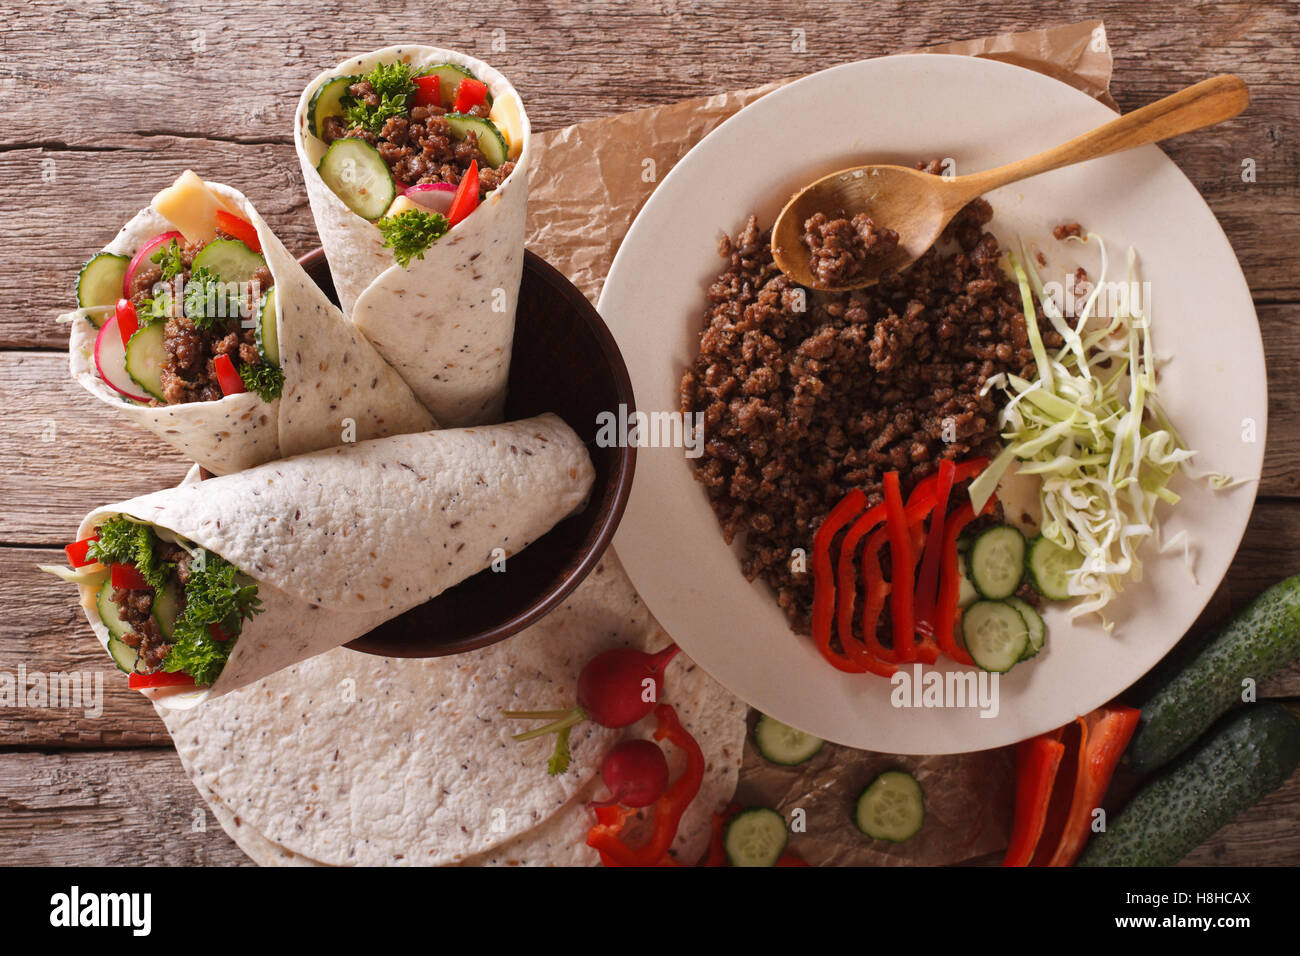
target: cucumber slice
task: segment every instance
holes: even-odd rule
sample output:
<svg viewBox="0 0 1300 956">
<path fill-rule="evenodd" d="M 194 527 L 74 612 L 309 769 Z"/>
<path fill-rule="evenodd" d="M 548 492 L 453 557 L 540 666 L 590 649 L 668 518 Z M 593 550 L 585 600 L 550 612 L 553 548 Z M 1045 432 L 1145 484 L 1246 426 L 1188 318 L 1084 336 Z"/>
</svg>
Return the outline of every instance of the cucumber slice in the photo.
<svg viewBox="0 0 1300 956">
<path fill-rule="evenodd" d="M 83 266 L 78 276 L 76 290 L 79 307 L 85 309 L 101 309 L 107 306 L 113 306 L 123 295 L 125 275 L 131 259 L 127 256 L 108 253 L 99 253 Z M 101 327 L 112 312 L 105 310 L 99 315 L 87 315 L 96 328 Z"/>
<path fill-rule="evenodd" d="M 967 565 L 966 555 L 959 551 L 957 560 L 959 575 L 959 592 L 958 603 L 959 607 L 965 608 L 976 601 L 980 596 L 969 576 Z"/>
<path fill-rule="evenodd" d="M 152 611 L 164 636 L 169 640 L 172 638 L 176 621 L 180 615 L 181 609 L 180 604 L 182 592 L 178 582 L 174 579 L 168 581 L 167 585 L 161 592 L 155 592 L 155 596 Z"/>
<path fill-rule="evenodd" d="M 253 277 L 265 264 L 265 258 L 251 249 L 242 241 L 233 239 L 217 239 L 207 244 L 193 259 L 192 272 L 204 267 L 221 281 L 229 283 L 241 283 L 250 281 Z"/>
<path fill-rule="evenodd" d="M 116 637 L 110 636 L 107 646 L 108 651 L 118 668 L 123 672 L 130 673 L 134 671 L 138 657 L 138 650 L 127 645 Z"/>
<path fill-rule="evenodd" d="M 1024 655 L 1029 643 L 1028 627 L 1018 611 L 1004 601 L 981 600 L 964 611 L 961 623 L 963 636 L 967 651 L 978 666 L 987 671 L 1001 673 L 1009 671 Z"/>
<path fill-rule="evenodd" d="M 1014 596 L 1005 599 L 1005 602 L 1015 609 L 1021 616 L 1025 623 L 1028 631 L 1028 642 L 1021 660 L 1026 660 L 1036 656 L 1042 649 L 1045 643 L 1045 624 L 1039 614 L 1030 604 L 1019 598 Z"/>
<path fill-rule="evenodd" d="M 160 378 L 161 370 L 166 360 L 164 341 L 165 322 L 158 321 L 142 327 L 132 335 L 126 346 L 125 366 L 130 378 L 151 396 L 159 401 L 165 401 Z"/>
<path fill-rule="evenodd" d="M 999 600 L 1013 595 L 1019 586 L 1024 574 L 1025 562 L 1025 540 L 1019 530 L 1009 525 L 999 525 L 984 531 L 975 539 L 970 552 L 971 578 L 976 588 L 984 598 Z"/>
<path fill-rule="evenodd" d="M 824 744 L 822 739 L 782 723 L 766 715 L 761 715 L 754 729 L 754 741 L 761 755 L 770 762 L 781 765 L 790 766 L 801 764 L 809 760 L 821 750 Z"/>
<path fill-rule="evenodd" d="M 355 138 L 343 138 L 332 143 L 318 164 L 318 171 L 326 185 L 355 213 L 365 219 L 373 221 L 382 217 L 396 197 L 396 187 L 388 166 L 375 148 L 363 140 Z"/>
<path fill-rule="evenodd" d="M 495 169 L 506 161 L 509 150 L 507 143 L 495 125 L 490 120 L 466 114 L 451 113 L 444 117 L 450 126 L 453 135 L 459 140 L 466 140 L 468 132 L 473 131 L 477 136 L 477 146 L 490 167 Z"/>
<path fill-rule="evenodd" d="M 324 120 L 331 116 L 342 116 L 344 112 L 341 102 L 342 97 L 348 94 L 348 88 L 360 79 L 355 76 L 341 76 L 326 82 L 314 94 L 309 106 L 308 121 L 309 128 L 317 138 L 324 140 Z"/>
<path fill-rule="evenodd" d="M 439 77 L 439 88 L 443 106 L 449 110 L 453 105 L 457 88 L 461 80 L 467 78 L 476 79 L 470 71 L 458 65 L 450 63 L 443 63 L 419 70 L 418 76 L 431 76 L 435 75 Z M 489 90 L 486 101 L 489 106 L 494 101 Z"/>
<path fill-rule="evenodd" d="M 263 297 L 259 311 L 255 335 L 257 350 L 269 364 L 279 366 L 278 332 L 276 298 L 276 290 L 273 286 Z"/>
<path fill-rule="evenodd" d="M 108 630 L 111 637 L 120 639 L 132 630 L 131 626 L 121 619 L 118 605 L 111 601 L 112 587 L 111 581 L 106 580 L 101 586 L 97 594 L 96 607 L 101 621 Z"/>
<path fill-rule="evenodd" d="M 1071 596 L 1068 590 L 1068 573 L 1077 569 L 1083 564 L 1083 557 L 1077 551 L 1067 550 L 1039 534 L 1029 545 L 1027 560 L 1028 573 L 1032 584 L 1045 598 L 1057 601 L 1068 600 Z"/>
<path fill-rule="evenodd" d="M 869 838 L 896 842 L 903 842 L 915 836 L 924 823 L 924 797 L 920 785 L 910 774 L 900 771 L 888 771 L 877 776 L 858 798 L 855 813 L 855 822 L 859 830 Z"/>
<path fill-rule="evenodd" d="M 729 820 L 724 833 L 723 844 L 727 857 L 733 866 L 744 867 L 773 867 L 781 856 L 788 842 L 788 832 L 784 818 L 773 809 L 762 807 L 743 810 Z"/>
</svg>

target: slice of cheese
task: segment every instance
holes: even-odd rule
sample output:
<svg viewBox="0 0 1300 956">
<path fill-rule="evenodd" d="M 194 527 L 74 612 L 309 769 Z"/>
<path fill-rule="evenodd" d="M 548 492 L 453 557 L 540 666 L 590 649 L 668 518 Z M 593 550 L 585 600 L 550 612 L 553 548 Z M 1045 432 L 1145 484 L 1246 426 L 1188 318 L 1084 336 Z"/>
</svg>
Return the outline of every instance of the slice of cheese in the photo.
<svg viewBox="0 0 1300 956">
<path fill-rule="evenodd" d="M 151 202 L 152 208 L 169 221 L 184 237 L 187 242 L 203 241 L 207 243 L 216 237 L 216 212 L 223 209 L 243 219 L 245 215 L 229 201 L 213 192 L 192 170 L 185 170 L 172 185 L 159 192 Z"/>
<path fill-rule="evenodd" d="M 521 106 L 517 97 L 512 91 L 494 99 L 489 119 L 498 129 L 506 141 L 508 149 L 508 159 L 516 160 L 523 149 L 523 126 Z"/>
<path fill-rule="evenodd" d="M 385 218 L 396 216 L 401 213 L 413 210 L 426 213 L 430 211 L 416 203 L 404 195 L 399 194 L 394 200 L 385 214 Z"/>
</svg>

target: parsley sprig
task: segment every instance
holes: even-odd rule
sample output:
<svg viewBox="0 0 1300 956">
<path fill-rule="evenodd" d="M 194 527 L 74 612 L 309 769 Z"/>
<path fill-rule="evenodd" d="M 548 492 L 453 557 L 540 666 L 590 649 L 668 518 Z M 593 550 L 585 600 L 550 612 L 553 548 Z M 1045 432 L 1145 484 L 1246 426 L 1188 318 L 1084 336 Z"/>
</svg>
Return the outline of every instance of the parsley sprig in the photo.
<svg viewBox="0 0 1300 956">
<path fill-rule="evenodd" d="M 151 526 L 137 522 L 123 515 L 116 515 L 103 523 L 98 530 L 99 540 L 92 542 L 87 551 L 88 555 L 103 564 L 133 564 L 149 584 L 156 589 L 163 589 L 175 568 L 175 563 L 160 561 L 155 554 L 156 536 Z"/>
<path fill-rule="evenodd" d="M 160 265 L 163 281 L 170 281 L 185 270 L 186 266 L 184 262 L 180 244 L 175 238 L 160 248 L 150 257 L 150 261 Z"/>
<path fill-rule="evenodd" d="M 345 120 L 350 129 L 359 127 L 377 136 L 387 121 L 394 116 L 406 116 L 415 94 L 414 74 L 410 66 L 401 62 L 392 64 L 378 64 L 373 71 L 358 80 L 369 83 L 379 102 L 373 106 L 350 94 L 341 97 L 340 104 L 343 108 Z"/>
<path fill-rule="evenodd" d="M 423 259 L 425 251 L 451 228 L 448 220 L 440 213 L 409 209 L 394 216 L 382 218 L 376 224 L 383 238 L 382 246 L 393 249 L 395 261 L 405 269 L 413 258 Z"/>
<path fill-rule="evenodd" d="M 191 675 L 198 685 L 211 685 L 221 673 L 245 621 L 263 610 L 256 583 L 244 577 L 234 565 L 212 552 L 204 551 L 201 560 L 190 563 L 188 581 L 185 586 L 185 608 L 177 620 L 172 635 L 173 645 L 162 665 L 166 672 L 182 671 Z M 227 640 L 216 640 L 212 634 L 212 625 L 217 625 Z"/>
<path fill-rule="evenodd" d="M 208 268 L 201 266 L 193 272 L 185 284 L 184 303 L 184 313 L 198 329 L 211 329 L 237 316 L 239 305 L 237 296 L 231 294 L 230 284 L 223 282 Z"/>
<path fill-rule="evenodd" d="M 239 375 L 246 388 L 255 393 L 268 403 L 280 397 L 284 383 L 284 372 L 278 365 L 264 363 L 244 364 L 239 369 Z"/>
</svg>

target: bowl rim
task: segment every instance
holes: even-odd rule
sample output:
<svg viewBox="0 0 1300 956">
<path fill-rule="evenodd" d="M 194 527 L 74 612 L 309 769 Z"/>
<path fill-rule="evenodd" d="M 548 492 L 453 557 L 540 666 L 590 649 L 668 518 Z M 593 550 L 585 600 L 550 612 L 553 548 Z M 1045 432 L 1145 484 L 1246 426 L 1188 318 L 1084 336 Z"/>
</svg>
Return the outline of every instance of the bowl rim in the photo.
<svg viewBox="0 0 1300 956">
<path fill-rule="evenodd" d="M 493 626 L 448 643 L 418 646 L 407 653 L 396 653 L 389 647 L 380 650 L 365 634 L 344 646 L 359 652 L 383 657 L 424 658 L 450 656 L 483 648 L 507 639 L 535 623 L 555 609 L 594 570 L 611 543 L 630 496 L 636 461 L 636 445 L 623 442 L 612 479 L 614 489 L 610 506 L 599 525 L 592 543 L 581 555 L 574 567 L 554 586 L 520 612 Z M 539 255 L 524 249 L 524 269 L 532 271 L 560 293 L 595 336 L 601 353 L 613 375 L 618 401 L 627 408 L 629 416 L 635 411 L 634 393 L 628 369 L 613 335 L 594 305 L 565 275 Z M 319 246 L 296 258 L 309 275 L 313 270 L 329 267 L 323 248 Z"/>
</svg>

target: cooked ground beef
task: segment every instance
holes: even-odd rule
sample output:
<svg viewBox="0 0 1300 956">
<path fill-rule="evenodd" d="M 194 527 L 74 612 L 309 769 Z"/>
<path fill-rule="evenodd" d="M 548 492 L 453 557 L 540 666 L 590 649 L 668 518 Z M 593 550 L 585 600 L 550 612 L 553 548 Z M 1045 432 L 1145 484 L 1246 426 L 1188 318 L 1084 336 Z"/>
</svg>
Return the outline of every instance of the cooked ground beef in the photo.
<svg viewBox="0 0 1300 956">
<path fill-rule="evenodd" d="M 388 166 L 395 180 L 404 187 L 422 183 L 442 182 L 457 185 L 474 160 L 478 161 L 480 200 L 496 189 L 514 169 L 514 161 L 507 161 L 495 169 L 489 166 L 484 155 L 478 148 L 476 134 L 470 132 L 466 140 L 456 140 L 445 117 L 448 111 L 440 106 L 413 106 L 406 117 L 393 117 L 388 119 L 377 136 L 360 126 L 348 128 L 342 116 L 330 116 L 323 123 L 324 140 L 327 144 L 344 137 L 362 138 L 375 147 Z M 377 105 L 378 99 L 369 82 L 363 80 L 349 87 L 349 94 L 368 105 Z M 468 111 L 470 115 L 486 118 L 490 112 L 489 105 L 481 104 Z"/>
<path fill-rule="evenodd" d="M 159 669 L 171 648 L 152 613 L 155 593 L 152 588 L 126 590 L 114 588 L 109 599 L 119 607 L 119 614 L 123 621 L 131 625 L 131 630 L 122 637 L 123 644 L 138 650 L 137 671 L 150 673 Z M 181 584 L 180 610 L 184 608 L 183 586 L 188 579 L 190 554 L 177 545 L 159 540 L 155 552 L 161 560 L 177 563 L 177 576 Z"/>
<path fill-rule="evenodd" d="M 871 262 L 889 254 L 898 246 L 899 234 L 887 228 L 877 229 L 871 218 L 864 213 L 855 214 L 852 218 L 829 219 L 825 214 L 818 212 L 806 220 L 801 240 L 810 252 L 810 269 L 814 277 L 822 286 L 833 287 L 849 284 L 864 274 Z"/>
<path fill-rule="evenodd" d="M 1083 232 L 1081 225 L 1077 222 L 1069 222 L 1056 226 L 1053 230 L 1053 235 L 1056 240 L 1064 240 L 1070 237 L 1081 237 Z"/>
<path fill-rule="evenodd" d="M 181 307 L 184 286 L 189 282 L 193 260 L 207 242 L 184 243 L 180 251 L 185 270 L 166 284 L 175 305 L 164 326 L 164 344 L 167 360 L 160 372 L 165 404 L 218 400 L 223 397 L 212 362 L 218 355 L 229 354 L 238 369 L 241 364 L 256 364 L 262 360 L 256 346 L 256 331 L 251 323 L 246 328 L 238 315 L 201 329 L 185 316 Z M 138 309 L 160 292 L 161 268 L 156 265 L 138 271 L 131 281 L 131 299 Z M 254 276 L 262 295 L 273 286 L 273 280 L 269 268 L 263 266 Z M 217 238 L 229 239 L 233 237 L 217 229 Z M 255 300 L 250 315 L 256 315 L 257 304 Z"/>
<path fill-rule="evenodd" d="M 682 411 L 703 413 L 706 450 L 696 462 L 695 477 L 705 485 L 727 542 L 743 535 L 742 568 L 748 579 L 761 578 L 773 588 L 793 627 L 806 633 L 813 592 L 811 570 L 792 570 L 793 549 L 810 550 L 815 531 L 830 509 L 852 488 L 863 488 L 872 504 L 882 501 L 882 474 L 899 470 L 906 492 L 944 457 L 956 460 L 999 451 L 994 397 L 978 393 L 993 374 L 1012 371 L 1032 378 L 1035 372 L 1018 287 L 1001 272 L 997 239 L 982 229 L 993 213 L 987 201 L 974 200 L 945 231 L 946 252 L 934 247 L 901 274 L 886 276 L 876 287 L 845 293 L 817 293 L 802 289 L 782 274 L 773 262 L 769 235 L 752 216 L 741 234 L 719 244 L 728 266 L 708 290 L 709 306 L 696 360 L 683 376 Z M 1047 345 L 1060 347 L 1062 338 L 1044 323 L 1039 326 Z"/>
</svg>

